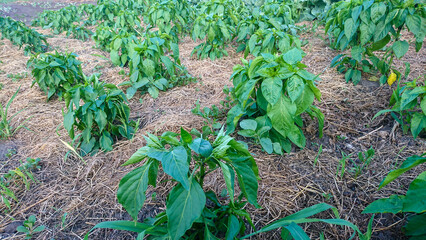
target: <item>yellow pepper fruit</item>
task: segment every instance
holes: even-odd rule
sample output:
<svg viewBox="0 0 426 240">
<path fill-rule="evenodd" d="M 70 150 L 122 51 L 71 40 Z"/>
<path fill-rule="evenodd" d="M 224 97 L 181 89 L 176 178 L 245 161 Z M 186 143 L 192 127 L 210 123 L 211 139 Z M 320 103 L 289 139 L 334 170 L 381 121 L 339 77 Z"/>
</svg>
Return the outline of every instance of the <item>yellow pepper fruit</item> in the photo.
<svg viewBox="0 0 426 240">
<path fill-rule="evenodd" d="M 392 86 L 392 84 L 396 81 L 397 77 L 397 75 L 393 72 L 391 70 L 391 73 L 388 78 L 387 81 L 388 85 L 391 86 Z"/>
</svg>

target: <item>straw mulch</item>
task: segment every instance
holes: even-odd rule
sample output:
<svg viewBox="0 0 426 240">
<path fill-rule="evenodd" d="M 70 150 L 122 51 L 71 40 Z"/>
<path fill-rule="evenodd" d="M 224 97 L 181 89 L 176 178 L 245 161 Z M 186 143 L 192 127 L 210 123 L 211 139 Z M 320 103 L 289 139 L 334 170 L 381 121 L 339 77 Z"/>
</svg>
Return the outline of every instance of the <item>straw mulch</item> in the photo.
<svg viewBox="0 0 426 240">
<path fill-rule="evenodd" d="M 133 140 L 122 140 L 115 144 L 113 151 L 85 158 L 87 166 L 71 154 L 66 155 L 68 150 L 60 140 L 71 142 L 62 125 L 64 103 L 56 98 L 46 103 L 46 97 L 36 85 L 31 88 L 33 79 L 26 65 L 27 57 L 7 40 L 2 40 L 0 44 L 0 81 L 4 86 L 0 93 L 0 102 L 4 105 L 17 89 L 21 88 L 10 109 L 10 115 L 24 108 L 12 124 L 18 124 L 31 116 L 26 125 L 31 131 L 21 130 L 8 141 L 0 141 L 0 145 L 13 144 L 17 146 L 17 154 L 1 163 L 1 173 L 17 166 L 21 159 L 40 157 L 42 169 L 34 174 L 38 182 L 32 184 L 30 190 L 18 190 L 19 201 L 10 213 L 0 215 L 0 239 L 20 239 L 24 237 L 10 230 L 30 215 L 36 215 L 38 225 L 42 224 L 47 226 L 46 230 L 37 235 L 37 239 L 80 239 L 98 222 L 113 220 L 130 220 L 129 216 L 117 202 L 116 193 L 119 181 L 132 167 L 120 167 L 136 150 L 144 145 L 143 135 L 147 132 L 160 134 L 165 131 L 179 131 L 180 127 L 201 129 L 204 119 L 190 114 L 195 102 L 199 99 L 202 106 L 218 105 L 224 97 L 222 90 L 225 85 L 233 85 L 229 80 L 234 65 L 240 63 L 241 54 L 229 47 L 230 56 L 216 61 L 200 60 L 190 57 L 191 50 L 198 44 L 185 37 L 180 45 L 182 63 L 192 75 L 198 78 L 198 82 L 172 89 L 161 93 L 158 99 L 137 95 L 130 102 L 132 119 L 141 119 L 142 125 Z M 343 75 L 328 67 L 331 60 L 337 53 L 328 47 L 320 37 L 324 37 L 320 30 L 302 35 L 310 41 L 304 48 L 307 54 L 303 61 L 308 66 L 307 70 L 315 74 L 323 72 L 319 86 L 322 93 L 322 101 L 315 103 L 325 115 L 324 138 L 318 139 L 317 123 L 306 117 L 306 126 L 304 130 L 308 140 L 307 147 L 282 156 L 265 154 L 258 146 L 250 145 L 257 162 L 260 176 L 258 199 L 262 209 L 247 206 L 258 229 L 275 220 L 320 202 L 326 202 L 336 207 L 342 218 L 351 221 L 365 231 L 370 215 L 360 214 L 370 202 L 393 193 L 403 194 L 414 177 L 425 168 L 419 168 L 404 175 L 378 192 L 377 187 L 387 173 L 409 156 L 426 152 L 426 142 L 403 134 L 388 114 L 371 121 L 372 117 L 380 110 L 386 108 L 391 91 L 390 87 L 367 81 L 357 86 L 345 83 Z M 56 50 L 72 51 L 78 54 L 86 74 L 101 72 L 103 81 L 118 84 L 127 79 L 118 73 L 122 69 L 97 55 L 109 57 L 108 53 L 95 49 L 93 41 L 82 42 L 60 35 L 47 39 Z M 371 147 L 376 151 L 375 158 L 357 179 L 347 172 L 351 165 L 347 164 L 347 171 L 343 178 L 336 177 L 336 171 L 343 152 L 356 154 Z M 404 222 L 404 215 L 377 215 L 374 222 L 375 237 L 379 239 L 401 239 L 402 235 L 400 229 Z M 140 219 L 154 215 L 165 208 L 165 199 L 173 184 L 170 180 L 149 191 L 146 204 L 141 212 Z M 314 240 L 319 238 L 320 232 L 324 232 L 327 239 L 346 239 L 353 233 L 347 228 L 318 224 L 302 225 Z M 410 52 L 396 64 L 401 67 L 403 61 L 409 61 L 413 72 L 409 78 L 424 75 L 425 49 L 416 54 L 411 47 Z M 134 235 L 122 231 L 96 230 L 91 239 L 133 239 Z M 214 173 L 206 179 L 206 188 L 220 192 L 225 186 L 220 174 Z M 28 72 L 28 77 L 14 83 L 6 74 Z M 278 239 L 281 234 L 277 231 L 261 235 L 257 239 Z M 314 167 L 314 161 L 321 143 L 324 149 Z M 319 216 L 325 218 L 332 217 L 331 211 Z M 149 197 L 155 192 L 157 197 Z M 65 221 L 60 220 L 66 214 Z M 162 174 L 161 179 L 168 178 Z M 2 212 L 5 206 L 0 206 Z"/>
</svg>

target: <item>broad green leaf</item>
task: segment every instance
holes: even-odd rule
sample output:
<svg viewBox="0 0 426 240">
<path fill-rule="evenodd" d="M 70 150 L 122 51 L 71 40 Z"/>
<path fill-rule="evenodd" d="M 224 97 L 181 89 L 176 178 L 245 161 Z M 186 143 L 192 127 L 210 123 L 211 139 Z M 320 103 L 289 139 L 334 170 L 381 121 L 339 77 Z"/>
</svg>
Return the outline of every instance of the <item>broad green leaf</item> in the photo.
<svg viewBox="0 0 426 240">
<path fill-rule="evenodd" d="M 148 182 L 149 168 L 151 164 L 151 160 L 144 164 L 144 165 L 133 170 L 127 174 L 121 179 L 117 193 L 117 197 L 119 202 L 126 210 L 132 217 L 136 221 L 138 218 L 138 212 L 142 209 L 144 202 L 146 198 L 146 191 L 148 186 Z"/>
<path fill-rule="evenodd" d="M 240 223 L 238 219 L 235 215 L 231 214 L 228 219 L 228 223 L 227 228 L 228 228 L 226 234 L 226 240 L 234 240 L 237 236 L 240 230 Z"/>
<path fill-rule="evenodd" d="M 262 81 L 261 88 L 262 94 L 264 97 L 270 104 L 274 105 L 279 99 L 282 93 L 282 90 L 283 84 L 282 80 L 276 77 L 272 78 L 266 78 L 266 79 Z"/>
<path fill-rule="evenodd" d="M 416 35 L 418 35 L 422 32 L 420 31 L 424 31 L 424 25 L 422 30 L 422 19 L 417 15 L 408 15 L 406 18 L 406 24 L 409 30 Z"/>
<path fill-rule="evenodd" d="M 257 35 L 253 34 L 255 35 L 252 35 L 248 43 L 248 47 L 251 53 L 253 52 L 257 42 Z"/>
<path fill-rule="evenodd" d="M 296 48 L 293 48 L 283 55 L 283 57 L 284 61 L 292 65 L 293 65 L 301 61 L 302 61 L 302 57 L 303 51 Z"/>
<path fill-rule="evenodd" d="M 148 93 L 149 93 L 151 97 L 155 99 L 158 98 L 159 92 L 158 88 L 157 88 L 154 86 L 150 86 L 148 89 Z"/>
<path fill-rule="evenodd" d="M 237 90 L 238 101 L 239 100 L 243 108 L 245 108 L 248 101 L 255 88 L 258 79 L 250 79 L 250 80 L 244 83 L 243 87 Z"/>
<path fill-rule="evenodd" d="M 74 113 L 72 111 L 68 111 L 66 115 L 64 117 L 64 125 L 65 129 L 69 132 L 73 129 L 73 125 L 75 120 L 74 119 Z"/>
<path fill-rule="evenodd" d="M 404 56 L 408 50 L 409 49 L 409 45 L 407 41 L 397 41 L 393 44 L 392 48 L 395 54 L 398 59 Z"/>
<path fill-rule="evenodd" d="M 300 96 L 305 88 L 305 85 L 303 79 L 297 75 L 293 75 L 286 83 L 286 88 L 288 95 L 292 102 L 295 102 Z"/>
<path fill-rule="evenodd" d="M 360 46 L 356 46 L 352 48 L 351 51 L 352 58 L 359 62 L 363 61 L 362 60 L 362 56 L 364 49 L 364 48 Z"/>
<path fill-rule="evenodd" d="M 269 154 L 271 154 L 273 151 L 273 146 L 272 142 L 270 138 L 261 138 L 260 141 L 260 143 L 263 149 Z"/>
<path fill-rule="evenodd" d="M 145 74 L 149 77 L 153 77 L 155 74 L 155 63 L 150 59 L 146 59 L 144 60 L 143 61 L 143 70 Z"/>
<path fill-rule="evenodd" d="M 351 16 L 354 21 L 357 21 L 359 16 L 360 15 L 362 10 L 362 6 L 356 6 L 358 7 L 354 7 L 352 10 Z"/>
<path fill-rule="evenodd" d="M 185 189 L 189 189 L 190 185 L 188 176 L 189 166 L 188 159 L 188 155 L 186 149 L 182 146 L 177 146 L 173 150 L 169 152 L 159 151 L 150 151 L 148 154 L 149 157 L 154 158 L 162 162 L 164 172 L 171 176 L 176 180 L 182 184 Z"/>
<path fill-rule="evenodd" d="M 426 229 L 424 223 L 425 225 L 426 219 L 426 213 L 421 213 L 423 214 L 414 215 L 409 217 L 407 223 L 403 228 L 404 233 L 408 236 L 413 236 L 409 239 L 424 239 L 426 236 Z"/>
<path fill-rule="evenodd" d="M 55 70 L 55 74 L 58 78 L 62 80 L 66 80 L 66 79 L 62 72 L 59 68 L 56 68 Z"/>
<path fill-rule="evenodd" d="M 234 132 L 235 129 L 239 119 L 243 116 L 244 112 L 239 104 L 237 104 L 228 111 L 227 119 L 226 122 L 227 126 L 226 133 L 229 134 L 233 132 Z"/>
<path fill-rule="evenodd" d="M 172 240 L 177 240 L 181 238 L 185 233 L 189 229 L 190 229 L 195 220 L 197 220 L 201 215 L 206 203 L 206 197 L 204 191 L 195 179 L 190 179 L 189 189 L 186 189 L 180 184 L 173 188 L 168 197 L 167 204 L 166 212 L 168 220 L 168 228 L 169 234 Z"/>
<path fill-rule="evenodd" d="M 108 151 L 112 151 L 113 148 L 112 147 L 113 142 L 112 141 L 109 135 L 110 135 L 109 133 L 105 132 L 104 131 L 101 137 L 99 143 L 100 141 L 100 146 L 103 150 Z"/>
<path fill-rule="evenodd" d="M 110 57 L 113 64 L 118 66 L 119 65 L 121 64 L 121 60 L 119 55 L 118 52 L 119 51 L 114 50 L 110 52 Z"/>
<path fill-rule="evenodd" d="M 125 166 L 137 163 L 145 159 L 146 158 L 148 153 L 150 149 L 148 146 L 145 146 L 139 149 L 131 156 L 129 160 L 125 162 L 122 166 Z"/>
<path fill-rule="evenodd" d="M 350 40 L 355 31 L 355 23 L 353 19 L 352 18 L 348 18 L 348 20 L 347 18 L 344 24 L 344 31 L 346 38 Z"/>
<path fill-rule="evenodd" d="M 197 138 L 190 144 L 189 145 L 189 146 L 192 150 L 198 154 L 199 154 L 204 157 L 209 157 L 211 154 L 213 150 L 212 146 L 209 141 L 205 140 L 201 138 Z"/>
<path fill-rule="evenodd" d="M 207 36 L 207 38 L 209 42 L 213 42 L 214 38 L 215 38 L 216 34 L 212 25 L 209 27 L 209 28 Z"/>
<path fill-rule="evenodd" d="M 238 134 L 245 137 L 254 137 L 256 136 L 256 132 L 253 130 L 249 129 L 246 129 L 238 131 Z"/>
<path fill-rule="evenodd" d="M 421 113 L 415 113 L 412 118 L 411 121 L 411 131 L 414 138 L 418 138 L 417 137 L 420 133 L 426 129 L 426 115 L 425 115 Z"/>
<path fill-rule="evenodd" d="M 107 124 L 108 123 L 107 120 L 107 116 L 105 112 L 101 110 L 95 112 L 95 121 L 97 122 L 99 129 L 100 132 L 102 132 Z"/>
<path fill-rule="evenodd" d="M 252 165 L 256 163 L 250 160 L 253 160 L 251 156 L 241 156 L 240 154 L 234 155 L 228 154 L 229 159 L 230 157 L 231 163 L 229 163 L 233 166 L 236 172 L 239 185 L 241 190 L 247 198 L 250 203 L 256 207 L 260 207 L 257 201 L 258 182 L 256 174 L 253 170 Z"/>
<path fill-rule="evenodd" d="M 377 200 L 370 204 L 364 209 L 362 213 L 393 213 L 395 214 L 401 212 L 403 208 L 403 204 L 405 197 L 406 196 L 392 195 L 388 198 L 384 198 Z"/>
<path fill-rule="evenodd" d="M 130 77 L 130 80 L 135 83 L 138 81 L 139 75 L 139 71 L 137 70 L 133 72 Z"/>
<path fill-rule="evenodd" d="M 174 71 L 174 67 L 173 62 L 168 58 L 170 57 L 164 56 L 160 56 L 161 60 L 164 64 L 166 67 L 167 72 L 171 75 L 173 75 Z"/>
<path fill-rule="evenodd" d="M 403 211 L 406 212 L 410 212 L 421 213 L 426 211 L 426 171 L 425 171 L 419 175 L 416 179 L 412 181 L 406 194 L 403 206 Z"/>
<path fill-rule="evenodd" d="M 297 116 L 304 112 L 311 106 L 313 102 L 315 97 L 314 94 L 311 89 L 308 85 L 305 85 L 301 95 L 297 99 L 295 102 L 297 109 L 295 115 Z"/>
<path fill-rule="evenodd" d="M 230 199 L 231 202 L 234 203 L 234 197 L 235 187 L 234 189 L 235 183 L 234 184 L 235 175 L 234 170 L 227 164 L 224 163 L 220 161 L 218 161 L 219 164 L 222 170 L 223 175 L 225 180 L 226 185 Z"/>
<path fill-rule="evenodd" d="M 122 43 L 122 39 L 120 38 L 116 38 L 114 42 L 113 50 L 118 51 L 120 48 Z"/>
<path fill-rule="evenodd" d="M 360 40 L 361 46 L 363 46 L 368 43 L 373 36 L 374 36 L 374 32 L 376 27 L 375 25 L 371 23 L 367 25 L 368 24 L 362 23 L 361 22 L 360 29 Z"/>
<path fill-rule="evenodd" d="M 242 129 L 246 129 L 255 131 L 257 128 L 257 122 L 254 120 L 250 119 L 246 119 L 242 121 L 241 120 L 240 125 Z"/>
<path fill-rule="evenodd" d="M 371 20 L 375 23 L 385 15 L 386 11 L 386 4 L 382 2 L 378 2 L 380 3 L 374 3 L 371 8 Z"/>
<path fill-rule="evenodd" d="M 181 139 L 182 139 L 184 143 L 188 144 L 192 142 L 192 136 L 185 130 L 181 127 Z"/>
<path fill-rule="evenodd" d="M 272 127 L 277 131 L 284 137 L 287 137 L 290 130 L 294 125 L 294 121 L 293 118 L 295 115 L 297 108 L 295 104 L 291 102 L 289 98 L 284 95 L 282 95 L 279 101 L 273 106 L 269 105 L 267 113 L 268 117 L 271 119 Z"/>
<path fill-rule="evenodd" d="M 391 39 L 392 38 L 388 35 L 387 34 L 384 38 L 377 42 L 374 42 L 371 47 L 370 50 L 372 51 L 376 51 L 381 49 L 387 45 Z"/>
<path fill-rule="evenodd" d="M 420 106 L 422 110 L 424 115 L 426 115 L 426 96 L 424 96 L 420 103 Z"/>
<path fill-rule="evenodd" d="M 381 183 L 379 186 L 379 190 L 380 189 L 385 186 L 404 173 L 417 166 L 421 164 L 426 163 L 426 157 L 423 157 L 415 155 L 406 159 L 398 169 L 391 171 Z"/>
</svg>

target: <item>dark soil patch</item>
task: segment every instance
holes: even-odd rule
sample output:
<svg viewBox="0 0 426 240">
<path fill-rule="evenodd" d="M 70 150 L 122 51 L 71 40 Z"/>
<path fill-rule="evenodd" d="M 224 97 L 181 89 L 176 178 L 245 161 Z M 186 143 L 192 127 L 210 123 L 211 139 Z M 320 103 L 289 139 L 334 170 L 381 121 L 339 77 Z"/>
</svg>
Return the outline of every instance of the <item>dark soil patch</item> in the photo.
<svg viewBox="0 0 426 240">
<path fill-rule="evenodd" d="M 21 21 L 29 25 L 32 20 L 37 17 L 37 15 L 45 10 L 57 10 L 62 8 L 71 4 L 94 3 L 96 2 L 92 1 L 71 1 L 61 0 L 57 1 L 53 0 L 33 0 L 29 1 L 20 1 L 5 3 L 0 3 L 0 16 L 5 17 L 10 17 L 16 20 Z"/>
<path fill-rule="evenodd" d="M 0 165 L 1 163 L 3 167 L 4 166 L 4 162 L 8 160 L 10 157 L 7 155 L 10 154 L 16 154 L 18 149 L 18 148 L 17 144 L 11 141 L 0 141 Z"/>
</svg>

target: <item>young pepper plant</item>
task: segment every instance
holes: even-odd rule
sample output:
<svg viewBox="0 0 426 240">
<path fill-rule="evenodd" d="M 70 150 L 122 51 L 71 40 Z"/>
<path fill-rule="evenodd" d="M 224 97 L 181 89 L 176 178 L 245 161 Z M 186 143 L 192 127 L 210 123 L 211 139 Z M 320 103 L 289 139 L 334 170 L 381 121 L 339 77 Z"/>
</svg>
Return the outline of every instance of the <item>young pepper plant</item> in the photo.
<svg viewBox="0 0 426 240">
<path fill-rule="evenodd" d="M 138 44 L 135 44 L 129 47 L 129 55 L 130 81 L 127 81 L 119 85 L 131 86 L 127 90 L 127 95 L 129 99 L 133 97 L 136 92 L 140 90 L 144 93 L 148 92 L 153 98 L 157 98 L 160 90 L 164 91 L 177 85 L 182 83 L 187 80 L 192 80 L 185 68 L 180 64 L 179 53 L 179 49 L 177 44 L 171 41 L 171 36 L 157 32 L 151 32 L 147 31 L 144 35 L 144 40 Z M 169 50 L 170 56 L 165 55 Z"/>
<path fill-rule="evenodd" d="M 60 98 L 72 87 L 84 81 L 84 75 L 81 66 L 81 62 L 75 58 L 78 56 L 74 53 L 62 53 L 56 52 L 54 53 L 49 53 L 34 55 L 28 60 L 27 65 L 28 68 L 32 68 L 32 74 L 35 79 L 32 84 L 32 87 L 36 82 L 41 90 L 47 94 L 48 100 L 53 96 L 56 95 Z"/>
<path fill-rule="evenodd" d="M 137 239 L 170 239 L 174 240 L 183 239 L 244 239 L 256 234 L 282 228 L 283 239 L 288 239 L 292 236 L 298 239 L 310 239 L 298 223 L 319 222 L 351 227 L 354 231 L 353 238 L 357 233 L 362 240 L 367 240 L 371 234 L 371 220 L 369 227 L 370 231 L 363 235 L 355 225 L 341 219 L 319 219 L 310 217 L 321 212 L 332 209 L 336 218 L 339 218 L 337 210 L 328 204 L 322 203 L 310 207 L 274 222 L 251 234 L 245 235 L 248 225 L 255 229 L 249 213 L 244 208 L 247 202 L 257 207 L 258 174 L 258 170 L 254 160 L 243 143 L 238 142 L 224 133 L 222 128 L 213 144 L 203 138 L 209 137 L 194 138 L 182 128 L 180 133 L 166 132 L 160 137 L 150 134 L 145 137 L 147 145 L 139 149 L 124 165 L 136 164 L 145 160 L 143 164 L 124 176 L 120 182 L 117 194 L 118 200 L 135 221 L 119 221 L 103 222 L 96 225 L 91 231 L 98 228 L 108 228 L 131 231 L 138 233 Z M 154 218 L 147 218 L 142 222 L 138 222 L 138 216 L 145 202 L 148 186 L 156 186 L 160 162 L 164 172 L 172 177 L 176 184 L 168 194 L 165 211 L 161 212 Z M 220 171 L 224 178 L 228 197 L 226 199 L 220 198 L 212 191 L 205 192 L 203 188 L 205 177 L 216 171 Z M 235 179 L 237 179 L 241 194 L 237 195 Z M 86 234 L 85 239 L 89 237 L 90 232 Z"/>
<path fill-rule="evenodd" d="M 385 1 L 363 0 L 355 1 L 342 1 L 334 4 L 327 14 L 325 31 L 329 36 L 330 44 L 333 48 L 342 50 L 351 49 L 351 55 L 349 56 L 342 54 L 335 57 L 332 62 L 332 67 L 338 67 L 339 72 L 345 72 L 346 81 L 351 81 L 356 85 L 361 79 L 361 72 L 372 73 L 379 71 L 381 75 L 379 83 L 384 84 L 391 75 L 396 72 L 399 78 L 400 74 L 392 65 L 394 58 L 401 58 L 405 55 L 409 48 L 409 42 L 401 39 L 401 32 L 406 28 L 413 33 L 416 39 L 415 41 L 416 51 L 420 50 L 426 35 L 423 25 L 425 17 L 425 4 L 413 0 L 409 1 L 397 0 Z"/>
<path fill-rule="evenodd" d="M 421 84 L 417 84 L 417 79 L 414 79 L 413 81 L 405 83 L 401 86 L 400 82 L 398 82 L 398 87 L 394 90 L 390 100 L 391 109 L 382 110 L 375 115 L 373 119 L 383 114 L 390 112 L 392 116 L 399 124 L 402 127 L 404 134 L 408 132 L 409 128 L 414 138 L 416 138 L 422 133 L 426 133 L 426 87 L 425 83 Z"/>
<path fill-rule="evenodd" d="M 178 38 L 180 34 L 187 32 L 188 24 L 193 17 L 193 13 L 194 9 L 186 0 L 167 0 L 165 1 L 155 1 L 149 5 L 149 8 L 145 17 L 146 20 L 153 26 L 157 26 L 161 32 L 165 33 L 173 37 L 174 41 L 178 42 Z"/>
<path fill-rule="evenodd" d="M 244 56 L 246 59 L 249 53 L 256 57 L 263 53 L 268 53 L 272 54 L 281 53 L 285 53 L 295 47 L 301 50 L 301 44 L 300 39 L 296 37 L 288 34 L 284 32 L 273 29 L 259 29 L 252 35 L 245 46 Z"/>
<path fill-rule="evenodd" d="M 18 45 L 21 49 L 25 44 L 24 51 L 25 55 L 28 55 L 32 53 L 36 54 L 41 53 L 46 51 L 48 47 L 48 44 L 45 36 L 30 28 L 26 26 L 23 22 L 17 21 L 9 17 L 3 18 L 5 17 L 0 17 L 0 25 L 2 26 L 0 29 L 1 39 L 6 38 L 10 40 L 14 45 Z"/>
<path fill-rule="evenodd" d="M 243 143 L 238 142 L 221 131 L 213 143 L 201 138 L 194 138 L 182 128 L 180 134 L 166 132 L 160 137 L 150 134 L 145 137 L 147 145 L 138 150 L 124 165 L 134 164 L 146 160 L 142 166 L 136 168 L 121 179 L 117 193 L 118 200 L 132 217 L 136 221 L 145 201 L 148 185 L 156 186 L 160 162 L 164 172 L 172 177 L 177 184 L 169 193 L 165 211 L 160 213 L 153 220 L 148 220 L 143 223 L 129 222 L 123 224 L 134 226 L 133 231 L 139 232 L 139 237 L 149 235 L 174 239 L 186 238 L 197 239 L 202 239 L 206 236 L 225 234 L 232 239 L 239 234 L 243 234 L 246 228 L 244 221 L 247 221 L 254 227 L 249 215 L 243 208 L 247 202 L 259 208 L 257 201 L 258 181 L 258 169 L 255 161 Z M 229 205 L 224 205 L 212 191 L 204 192 L 203 187 L 205 177 L 215 171 L 220 171 L 225 180 L 229 199 Z M 234 180 L 236 176 L 242 194 L 238 197 Z M 230 221 L 234 225 L 230 228 L 226 228 Z M 213 204 L 207 203 L 208 198 Z"/>
<path fill-rule="evenodd" d="M 209 57 L 213 60 L 227 56 L 228 54 L 225 48 L 232 40 L 234 37 L 235 29 L 239 22 L 238 16 L 236 13 L 236 8 L 233 1 L 225 0 L 211 0 L 200 3 L 200 8 L 194 21 L 194 24 L 192 28 L 192 37 L 195 42 L 198 39 L 206 41 L 194 48 L 192 54 L 196 53 L 198 58 L 204 59 Z"/>
<path fill-rule="evenodd" d="M 274 55 L 263 53 L 259 57 L 249 61 L 242 59 L 244 65 L 235 65 L 234 72 L 231 77 L 234 87 L 231 94 L 234 100 L 235 106 L 228 112 L 227 123 L 227 132 L 230 133 L 236 129 L 238 122 L 241 118 L 254 119 L 256 124 L 252 120 L 249 126 L 242 128 L 252 130 L 250 131 L 245 131 L 241 133 L 248 137 L 259 137 L 260 141 L 265 141 L 272 142 L 273 146 L 274 152 L 281 153 L 281 149 L 287 152 L 291 152 L 291 142 L 302 148 L 305 146 L 306 140 L 301 129 L 303 125 L 302 113 L 306 112 L 312 117 L 318 117 L 320 138 L 322 135 L 322 130 L 324 122 L 324 116 L 318 108 L 313 105 L 314 99 L 320 100 L 321 94 L 314 82 L 320 78 L 305 70 L 306 66 L 300 62 L 305 52 L 293 47 L 293 49 L 282 55 Z"/>
<path fill-rule="evenodd" d="M 82 156 L 100 149 L 111 152 L 113 143 L 119 138 L 123 137 L 128 139 L 132 138 L 137 124 L 133 121 L 129 121 L 130 113 L 130 109 L 127 103 L 126 95 L 114 85 L 100 82 L 97 75 L 93 75 L 85 80 L 85 84 L 79 84 L 68 90 L 65 96 L 67 111 L 64 115 L 64 126 L 73 140 L 77 140 L 77 147 L 80 147 Z M 81 131 L 81 134 L 75 135 L 76 130 Z"/>
</svg>

